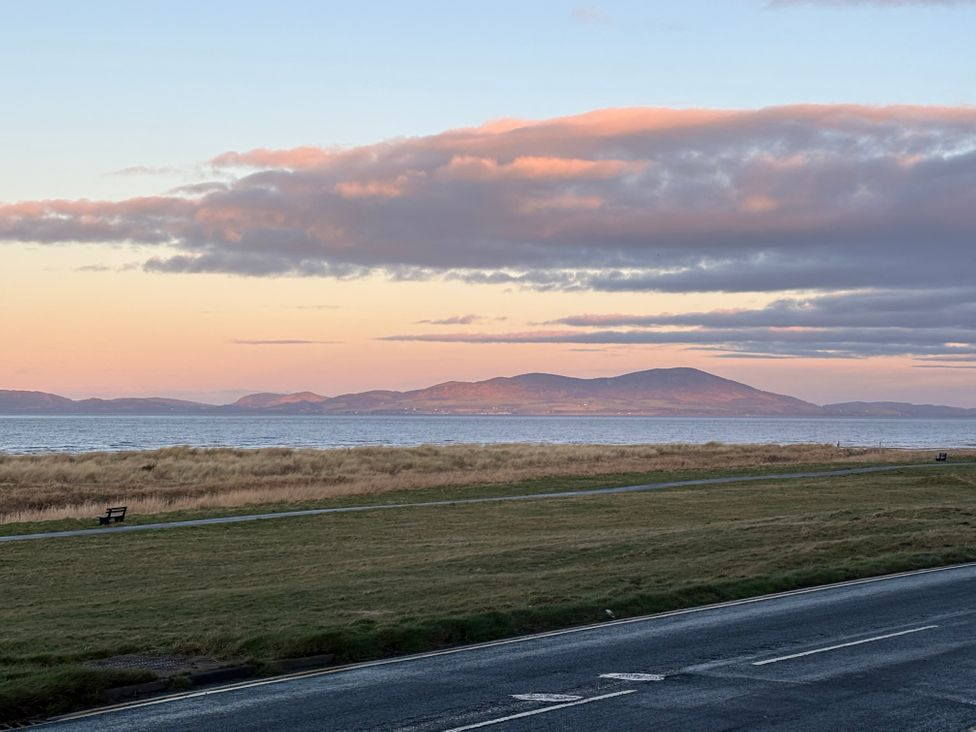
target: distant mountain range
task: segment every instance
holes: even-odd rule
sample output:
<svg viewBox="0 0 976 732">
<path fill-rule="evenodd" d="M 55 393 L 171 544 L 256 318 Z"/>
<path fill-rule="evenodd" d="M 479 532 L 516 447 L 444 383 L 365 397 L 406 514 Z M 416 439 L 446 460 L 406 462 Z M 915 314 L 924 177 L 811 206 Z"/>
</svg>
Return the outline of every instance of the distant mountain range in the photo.
<svg viewBox="0 0 976 732">
<path fill-rule="evenodd" d="M 823 408 L 829 416 L 869 417 L 886 418 L 892 417 L 915 418 L 976 418 L 976 409 L 970 409 L 940 405 L 903 403 L 899 402 L 864 402 L 859 401 L 826 405 Z"/>
<path fill-rule="evenodd" d="M 976 418 L 976 409 L 891 402 L 851 402 L 819 406 L 796 398 L 765 391 L 692 368 L 651 369 L 609 378 L 583 379 L 543 373 L 534 373 L 475 382 L 450 382 L 406 392 L 380 390 L 329 397 L 307 392 L 288 394 L 261 393 L 245 396 L 231 404 L 215 405 L 159 397 L 73 400 L 45 392 L 0 390 L 0 414 L 130 414 L 134 415 L 189 414 L 481 415 L 488 414 L 536 415 L 615 415 L 736 417 L 763 416 L 954 418 Z"/>
</svg>

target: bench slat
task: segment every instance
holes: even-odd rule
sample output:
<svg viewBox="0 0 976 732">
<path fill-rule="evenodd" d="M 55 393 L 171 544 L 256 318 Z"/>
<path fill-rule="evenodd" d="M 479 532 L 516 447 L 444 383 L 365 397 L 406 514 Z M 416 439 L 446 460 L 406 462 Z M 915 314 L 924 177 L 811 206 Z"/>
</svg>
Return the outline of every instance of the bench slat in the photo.
<svg viewBox="0 0 976 732">
<path fill-rule="evenodd" d="M 100 525 L 106 525 L 113 519 L 116 523 L 124 521 L 127 510 L 127 506 L 120 506 L 118 507 L 111 507 L 107 508 L 104 516 L 97 517 Z"/>
</svg>

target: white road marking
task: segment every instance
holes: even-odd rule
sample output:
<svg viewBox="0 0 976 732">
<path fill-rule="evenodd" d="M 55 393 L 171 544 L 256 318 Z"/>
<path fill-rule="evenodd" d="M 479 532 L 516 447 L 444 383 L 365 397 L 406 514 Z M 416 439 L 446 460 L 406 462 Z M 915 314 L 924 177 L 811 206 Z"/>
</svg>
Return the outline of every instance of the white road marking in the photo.
<svg viewBox="0 0 976 732">
<path fill-rule="evenodd" d="M 600 678 L 628 681 L 647 682 L 656 682 L 665 680 L 665 676 L 660 674 L 636 673 L 607 673 L 600 674 Z"/>
<path fill-rule="evenodd" d="M 460 732 L 499 724 L 516 719 L 542 714 L 566 708 L 608 699 L 634 693 L 636 693 L 636 690 L 628 690 L 617 692 L 556 705 L 485 721 L 473 724 L 449 729 L 444 732 Z"/>
<path fill-rule="evenodd" d="M 50 718 L 37 726 L 140 708 L 257 687 L 291 682 L 296 680 L 326 676 L 374 667 L 407 663 L 420 659 L 473 652 L 484 649 L 603 629 L 611 627 L 650 622 L 722 609 L 767 602 L 781 599 L 918 576 L 956 571 L 976 567 L 976 561 L 958 564 L 889 574 L 742 599 L 593 624 L 469 645 L 460 647 L 322 669 L 298 672 L 255 681 L 245 681 L 198 691 L 173 694 L 155 699 L 122 703 Z"/>
<path fill-rule="evenodd" d="M 566 702 L 579 700 L 584 697 L 578 695 L 556 694 L 534 693 L 513 695 L 512 698 L 521 701 L 550 702 Z"/>
<path fill-rule="evenodd" d="M 831 651 L 852 646 L 864 644 L 932 629 L 938 628 L 938 625 L 931 625 L 869 638 L 835 645 L 827 647 L 755 662 L 751 665 L 760 666 Z"/>
</svg>

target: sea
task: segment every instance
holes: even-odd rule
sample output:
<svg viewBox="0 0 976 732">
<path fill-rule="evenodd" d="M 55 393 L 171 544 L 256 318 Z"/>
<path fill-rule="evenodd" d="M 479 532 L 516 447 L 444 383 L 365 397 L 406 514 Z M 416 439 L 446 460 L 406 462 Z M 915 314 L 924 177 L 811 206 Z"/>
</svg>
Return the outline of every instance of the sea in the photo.
<svg viewBox="0 0 976 732">
<path fill-rule="evenodd" d="M 519 443 L 562 444 L 701 444 L 712 442 L 735 444 L 775 443 L 780 444 L 826 443 L 849 447 L 947 449 L 976 447 L 976 419 L 757 418 L 704 418 L 564 416 L 235 416 L 71 416 L 0 416 L 0 452 L 17 454 L 38 453 L 146 450 L 170 446 L 254 448 L 275 447 L 308 448 L 344 448 L 373 445 L 394 446 Z"/>
</svg>

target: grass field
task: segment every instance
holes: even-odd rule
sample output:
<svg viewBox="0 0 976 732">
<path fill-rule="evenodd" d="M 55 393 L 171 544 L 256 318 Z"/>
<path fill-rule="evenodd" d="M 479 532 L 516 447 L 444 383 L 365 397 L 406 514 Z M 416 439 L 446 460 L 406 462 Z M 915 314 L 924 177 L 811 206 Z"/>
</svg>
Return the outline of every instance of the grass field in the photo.
<svg viewBox="0 0 976 732">
<path fill-rule="evenodd" d="M 396 491 L 343 495 L 288 502 L 252 504 L 248 503 L 222 508 L 204 505 L 159 513 L 127 513 L 125 525 L 172 522 L 213 517 L 349 506 L 381 505 L 395 502 L 408 504 L 543 493 L 563 493 L 571 491 L 712 478 L 836 470 L 857 467 L 886 466 L 884 462 L 861 462 L 852 463 L 782 464 L 770 463 L 749 467 L 718 469 L 696 468 L 692 469 L 599 475 L 548 476 L 509 482 L 421 487 Z M 0 523 L 0 536 L 95 528 L 108 534 L 111 530 L 98 525 L 95 516 L 104 511 L 105 503 L 101 507 L 91 506 L 91 512 L 83 517 Z"/>
<path fill-rule="evenodd" d="M 823 445 L 709 445 L 592 446 L 558 445 L 425 446 L 414 448 L 369 447 L 334 450 L 261 449 L 255 450 L 169 448 L 158 451 L 20 456 L 0 454 L 0 524 L 79 518 L 91 519 L 109 505 L 128 505 L 134 515 L 143 516 L 181 512 L 223 512 L 245 506 L 277 506 L 305 504 L 409 490 L 495 485 L 554 478 L 579 478 L 705 470 L 709 471 L 806 464 L 929 461 L 933 453 L 896 450 L 839 448 Z"/>
<path fill-rule="evenodd" d="M 344 662 L 599 620 L 607 607 L 624 616 L 904 569 L 976 559 L 976 466 L 958 465 L 926 471 L 675 489 L 657 492 L 490 505 L 422 508 L 109 536 L 0 545 L 0 571 L 4 589 L 0 619 L 0 720 L 98 702 L 100 689 L 123 680 L 120 672 L 96 672 L 78 665 L 87 660 L 127 652 L 209 655 L 228 660 L 252 660 L 270 669 L 275 658 L 330 652 Z"/>
</svg>

